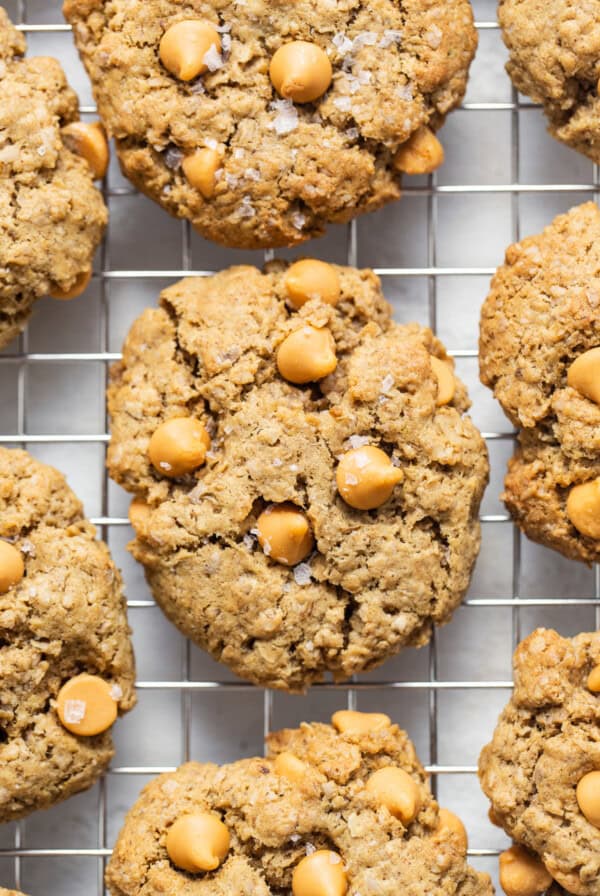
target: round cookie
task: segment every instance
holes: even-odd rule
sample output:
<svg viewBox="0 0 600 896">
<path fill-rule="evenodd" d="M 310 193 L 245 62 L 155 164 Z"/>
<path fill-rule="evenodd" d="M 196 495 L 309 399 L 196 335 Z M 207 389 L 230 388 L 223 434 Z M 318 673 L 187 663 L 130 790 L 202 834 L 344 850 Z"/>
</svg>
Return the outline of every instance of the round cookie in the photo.
<svg viewBox="0 0 600 896">
<path fill-rule="evenodd" d="M 488 875 L 476 872 L 466 864 L 466 841 L 463 827 L 453 814 L 442 816 L 427 784 L 427 777 L 406 734 L 383 715 L 341 712 L 332 718 L 342 731 L 329 724 L 308 724 L 271 734 L 267 739 L 268 757 L 242 760 L 222 767 L 189 763 L 150 782 L 128 814 L 107 869 L 107 883 L 112 896 L 149 896 L 182 892 L 215 896 L 250 893 L 254 896 L 293 892 L 297 896 L 316 893 L 391 896 L 402 893 L 420 896 L 443 893 L 447 896 L 491 896 L 493 890 Z M 185 831 L 174 831 L 194 814 L 226 829 L 210 839 L 211 846 L 222 845 L 214 871 L 185 872 L 180 865 L 190 863 L 193 842 Z M 391 792 L 382 795 L 372 784 L 384 769 L 398 778 L 393 793 L 406 809 L 402 821 L 397 803 L 387 808 Z M 196 854 L 197 865 L 209 864 Z"/>
<path fill-rule="evenodd" d="M 368 3 L 351 0 L 326 4 L 298 0 L 291 11 L 288 2 L 255 0 L 250 3 L 200 1 L 185 7 L 173 0 L 94 2 L 90 0 L 65 0 L 64 11 L 92 83 L 102 119 L 116 143 L 122 169 L 135 185 L 173 215 L 189 219 L 202 235 L 225 245 L 249 248 L 293 245 L 322 234 L 328 222 L 343 222 L 400 197 L 401 170 L 412 174 L 432 171 L 443 159 L 443 149 L 434 135 L 449 112 L 461 102 L 477 41 L 470 2 L 459 0 L 374 0 Z"/>
<path fill-rule="evenodd" d="M 35 299 L 51 293 L 58 298 L 71 298 L 83 291 L 91 274 L 93 256 L 106 226 L 107 213 L 101 194 L 94 186 L 89 159 L 96 169 L 103 152 L 108 156 L 106 140 L 99 128 L 78 122 L 78 100 L 68 84 L 59 62 L 49 57 L 23 58 L 26 42 L 10 23 L 4 9 L 0 8 L 0 348 L 9 343 L 25 326 Z"/>
<path fill-rule="evenodd" d="M 518 525 L 532 539 L 553 548 L 571 558 L 591 563 L 600 560 L 600 529 L 595 534 L 593 520 L 600 526 L 600 492 L 596 503 L 593 485 L 600 475 L 600 393 L 593 384 L 600 382 L 600 272 L 600 212 L 594 203 L 586 203 L 557 218 L 541 233 L 508 248 L 505 265 L 498 269 L 482 310 L 480 337 L 480 370 L 482 382 L 493 390 L 510 420 L 520 429 L 518 449 L 509 464 L 504 500 Z M 574 504 L 581 503 L 582 496 L 592 517 L 582 524 Z M 584 486 L 582 495 L 574 489 Z"/>
<path fill-rule="evenodd" d="M 500 0 L 498 14 L 504 40 L 510 54 L 507 70 L 516 88 L 536 102 L 542 104 L 548 120 L 550 134 L 597 162 L 600 162 L 600 99 L 598 87 L 600 76 L 600 0 L 586 0 L 585 4 L 570 0 Z"/>
<path fill-rule="evenodd" d="M 515 692 L 501 715 L 491 743 L 484 747 L 479 762 L 479 776 L 483 790 L 490 799 L 494 816 L 509 836 L 538 856 L 558 885 L 576 896 L 597 896 L 600 891 L 600 825 L 591 823 L 581 809 L 588 808 L 578 786 L 583 778 L 600 767 L 600 741 L 598 735 L 600 720 L 600 633 L 581 634 L 571 639 L 561 637 L 552 630 L 538 629 L 520 644 L 514 656 Z"/>
<path fill-rule="evenodd" d="M 120 576 L 104 543 L 96 540 L 94 527 L 82 517 L 82 507 L 60 473 L 23 452 L 0 448 L 0 822 L 10 821 L 49 806 L 92 785 L 105 770 L 114 753 L 109 725 L 116 715 L 128 711 L 134 704 L 134 664 Z"/>
<path fill-rule="evenodd" d="M 157 603 L 183 632 L 241 676 L 263 686 L 301 690 L 330 670 L 339 680 L 376 665 L 405 646 L 427 643 L 434 625 L 446 622 L 466 591 L 480 541 L 478 510 L 488 471 L 485 443 L 465 412 L 470 402 L 442 345 L 426 327 L 395 324 L 373 272 L 323 265 L 339 286 L 335 305 L 314 296 L 295 310 L 298 268 L 277 262 L 261 273 L 253 267 L 235 267 L 208 278 L 185 279 L 162 292 L 158 309 L 146 310 L 130 329 L 121 361 L 113 367 L 108 397 L 112 436 L 108 452 L 109 475 L 138 497 L 131 514 L 137 537 L 129 549 L 143 564 Z M 295 386 L 281 375 L 282 348 L 291 336 L 301 341 L 295 355 L 298 366 L 334 359 L 336 369 L 318 381 Z M 181 432 L 170 442 L 168 429 L 188 426 L 201 428 L 190 473 L 180 476 L 179 460 L 193 456 L 194 440 Z"/>
<path fill-rule="evenodd" d="M 24 896 L 26 895 L 22 893 L 17 891 L 4 889 L 5 888 L 0 888 L 0 896 Z"/>
</svg>

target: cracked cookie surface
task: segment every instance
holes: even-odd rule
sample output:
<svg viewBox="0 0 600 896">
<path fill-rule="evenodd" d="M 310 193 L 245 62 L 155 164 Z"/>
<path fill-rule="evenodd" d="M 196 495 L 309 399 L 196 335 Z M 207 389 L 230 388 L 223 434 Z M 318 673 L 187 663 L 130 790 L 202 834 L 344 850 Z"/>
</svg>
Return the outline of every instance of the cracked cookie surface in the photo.
<svg viewBox="0 0 600 896">
<path fill-rule="evenodd" d="M 600 559 L 600 541 L 577 530 L 566 512 L 570 489 L 600 476 L 600 406 L 567 383 L 569 368 L 582 354 L 600 346 L 600 212 L 593 203 L 586 203 L 559 217 L 541 233 L 508 248 L 505 265 L 498 269 L 482 310 L 480 338 L 480 370 L 482 382 L 491 388 L 511 421 L 520 429 L 518 449 L 509 463 L 504 499 L 516 522 L 530 538 L 557 550 L 571 558 L 595 563 Z"/>
<path fill-rule="evenodd" d="M 106 128 L 115 137 L 122 169 L 135 185 L 175 216 L 188 218 L 201 234 L 223 244 L 249 248 L 292 245 L 322 234 L 327 222 L 342 222 L 400 197 L 400 175 L 392 162 L 399 148 L 424 126 L 437 131 L 448 113 L 462 101 L 477 40 L 469 0 L 343 0 L 334 4 L 299 0 L 291 12 L 288 2 L 257 0 L 242 4 L 228 0 L 195 0 L 183 4 L 169 0 L 109 0 L 65 0 L 64 11 L 95 89 L 97 103 Z M 327 53 L 334 71 L 331 88 L 315 102 L 295 104 L 278 96 L 269 77 L 269 63 L 279 46 L 295 40 L 311 41 Z M 222 48 L 208 71 L 190 82 L 177 80 L 159 61 L 159 43 L 168 26 L 193 17 L 219 28 Z M 182 159 L 202 147 L 218 154 L 219 162 L 209 199 L 190 185 L 181 167 Z"/>
<path fill-rule="evenodd" d="M 298 729 L 281 730 L 268 736 L 268 757 L 242 760 L 226 766 L 188 764 L 149 783 L 125 820 L 106 874 L 111 896 L 169 896 L 184 893 L 195 896 L 266 896 L 290 893 L 293 870 L 304 857 L 324 848 L 340 856 L 348 879 L 348 896 L 395 896 L 400 892 L 421 896 L 443 893 L 447 896 L 491 896 L 493 890 L 488 875 L 475 872 L 466 862 L 464 848 L 451 830 L 441 829 L 439 811 L 428 787 L 426 775 L 406 734 L 393 724 L 379 730 L 343 734 L 326 724 L 304 724 Z M 179 817 L 197 811 L 209 812 L 223 821 L 231 837 L 229 853 L 218 870 L 207 874 L 187 874 L 171 864 L 165 845 L 167 833 Z M 365 787 L 372 773 L 390 765 L 403 770 L 412 779 L 420 808 L 413 820 L 405 824 L 385 808 Z M 302 779 L 294 781 L 280 774 L 276 757 L 291 754 L 303 764 Z"/>
<path fill-rule="evenodd" d="M 578 0 L 499 0 L 499 18 L 504 40 L 510 54 L 507 70 L 516 88 L 543 106 L 549 123 L 549 130 L 552 135 L 595 161 L 600 163 L 600 98 L 598 88 L 600 76 L 600 0 L 588 0 L 584 4 Z"/>
<path fill-rule="evenodd" d="M 145 311 L 133 325 L 124 346 L 123 360 L 113 367 L 108 397 L 112 425 L 107 464 L 112 478 L 149 505 L 130 550 L 144 564 L 151 589 L 167 616 L 189 637 L 242 676 L 262 685 L 301 690 L 330 670 L 338 680 L 376 665 L 405 646 L 426 644 L 434 624 L 445 623 L 465 593 L 480 543 L 478 508 L 489 470 L 484 442 L 468 416 L 466 388 L 456 379 L 453 401 L 440 408 L 431 356 L 450 362 L 441 344 L 426 327 L 394 324 L 374 273 L 338 267 L 342 298 L 334 308 L 314 297 L 296 313 L 286 303 L 286 265 L 276 262 L 263 273 L 252 267 L 234 267 L 213 277 L 183 280 L 161 293 L 160 308 Z M 350 449 L 368 444 L 380 448 L 404 474 L 389 500 L 375 510 L 352 509 L 336 491 L 337 460 Z M 189 415 L 203 422 L 212 438 L 205 464 L 193 473 L 176 480 L 157 473 L 147 457 L 150 439 L 163 420 Z M 316 384 L 294 387 L 278 374 L 276 352 L 286 336 L 305 325 L 329 328 L 335 343 L 337 370 Z M 306 515 L 314 537 L 315 553 L 291 569 L 269 558 L 256 541 L 258 517 L 268 506 L 290 501 Z"/>
<path fill-rule="evenodd" d="M 108 216 L 101 194 L 93 185 L 92 175 L 86 162 L 68 148 L 61 137 L 61 127 L 78 120 L 78 98 L 68 85 L 59 61 L 48 57 L 23 58 L 26 43 L 9 21 L 4 10 L 0 6 L 0 348 L 9 343 L 25 326 L 35 300 L 55 290 L 69 291 L 91 267 L 94 252 L 101 239 Z"/>
<path fill-rule="evenodd" d="M 62 726 L 56 710 L 57 694 L 66 681 L 84 672 L 99 676 L 114 687 L 120 713 L 134 706 L 134 666 L 120 575 L 111 559 L 106 545 L 96 539 L 94 527 L 83 517 L 81 504 L 67 485 L 62 474 L 22 451 L 0 449 L 0 538 L 18 550 L 24 562 L 24 576 L 0 596 L 0 820 L 4 822 L 22 817 L 36 809 L 46 807 L 92 785 L 107 767 L 114 753 L 110 731 L 90 737 L 75 735 Z"/>
<path fill-rule="evenodd" d="M 499 823 L 512 838 L 538 855 L 558 884 L 577 896 L 598 896 L 600 892 L 600 830 L 588 821 L 579 808 L 576 791 L 578 783 L 585 774 L 600 767 L 600 696 L 587 687 L 588 675 L 600 662 L 600 633 L 581 634 L 571 639 L 561 637 L 553 630 L 539 629 L 520 644 L 514 655 L 515 692 L 501 715 L 492 740 L 483 750 L 479 762 L 479 774 L 482 787 L 491 802 L 493 812 Z"/>
</svg>

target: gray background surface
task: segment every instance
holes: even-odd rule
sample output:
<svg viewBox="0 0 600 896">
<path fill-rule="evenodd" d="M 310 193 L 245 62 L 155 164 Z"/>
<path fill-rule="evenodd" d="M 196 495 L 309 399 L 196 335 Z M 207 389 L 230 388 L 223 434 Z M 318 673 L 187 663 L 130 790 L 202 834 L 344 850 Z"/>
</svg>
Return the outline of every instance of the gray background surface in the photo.
<svg viewBox="0 0 600 896">
<path fill-rule="evenodd" d="M 304 697 L 272 694 L 246 686 L 185 640 L 154 607 L 140 569 L 127 554 L 126 494 L 105 480 L 103 468 L 106 426 L 103 392 L 108 358 L 119 350 L 130 323 L 181 270 L 212 270 L 240 260 L 261 264 L 261 253 L 230 251 L 211 245 L 132 190 L 113 161 L 106 186 L 111 216 L 107 240 L 96 260 L 97 275 L 83 298 L 69 304 L 40 300 L 26 335 L 0 354 L 0 442 L 24 445 L 38 457 L 63 469 L 93 519 L 112 521 L 100 528 L 125 576 L 141 686 L 138 708 L 115 727 L 117 754 L 111 771 L 100 785 L 60 806 L 0 830 L 0 885 L 17 885 L 32 896 L 101 896 L 102 867 L 128 807 L 154 771 L 178 765 L 188 755 L 199 760 L 227 761 L 262 751 L 264 728 L 293 725 L 303 720 L 323 720 L 355 698 L 359 709 L 385 711 L 408 730 L 432 775 L 441 802 L 461 815 L 468 825 L 473 864 L 495 875 L 498 851 L 507 845 L 503 833 L 490 825 L 474 771 L 480 747 L 487 741 L 508 694 L 514 641 L 539 625 L 553 626 L 566 636 L 596 626 L 597 573 L 517 537 L 498 498 L 506 461 L 511 451 L 510 426 L 477 377 L 478 314 L 492 273 L 512 239 L 539 230 L 556 214 L 597 195 L 598 173 L 592 164 L 548 137 L 540 111 L 515 96 L 503 68 L 506 54 L 496 25 L 493 0 L 474 0 L 481 40 L 464 109 L 452 114 L 442 134 L 448 160 L 434 180 L 411 179 L 403 201 L 357 222 L 355 228 L 332 228 L 325 238 L 287 255 L 311 254 L 341 263 L 349 259 L 381 270 L 384 288 L 399 320 L 432 323 L 457 359 L 457 371 L 471 389 L 473 419 L 489 437 L 493 476 L 483 504 L 483 545 L 468 598 L 429 648 L 409 651 L 360 679 L 353 695 L 346 686 L 315 687 Z M 28 30 L 29 53 L 59 57 L 85 108 L 93 105 L 90 87 L 67 30 Z M 29 26 L 64 25 L 59 4 L 53 0 L 8 1 L 9 15 Z"/>
</svg>

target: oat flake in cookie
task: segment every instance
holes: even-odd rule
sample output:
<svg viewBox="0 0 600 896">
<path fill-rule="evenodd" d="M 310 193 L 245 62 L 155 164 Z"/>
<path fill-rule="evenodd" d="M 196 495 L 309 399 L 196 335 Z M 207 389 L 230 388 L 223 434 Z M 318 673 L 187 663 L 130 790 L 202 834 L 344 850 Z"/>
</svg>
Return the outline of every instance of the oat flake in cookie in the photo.
<svg viewBox="0 0 600 896">
<path fill-rule="evenodd" d="M 445 623 L 465 593 L 480 542 L 478 510 L 488 471 L 485 444 L 466 413 L 469 398 L 441 344 L 426 327 L 394 324 L 374 273 L 307 260 L 289 267 L 275 262 L 263 273 L 252 267 L 235 267 L 208 278 L 185 279 L 162 292 L 158 309 L 146 310 L 133 325 L 125 343 L 123 360 L 113 367 L 108 399 L 113 430 L 107 461 L 111 477 L 137 496 L 130 513 L 137 537 L 130 548 L 143 564 L 155 598 L 172 621 L 187 635 L 242 676 L 262 685 L 301 690 L 330 670 L 338 680 L 374 666 L 407 645 L 425 645 L 435 624 Z"/>
<path fill-rule="evenodd" d="M 590 563 L 600 561 L 600 212 L 593 203 L 586 203 L 559 217 L 540 234 L 508 247 L 505 264 L 498 269 L 481 313 L 480 368 L 482 382 L 491 388 L 511 421 L 521 429 L 517 451 L 509 463 L 504 499 L 516 522 L 529 537 L 570 557 Z"/>
<path fill-rule="evenodd" d="M 120 575 L 111 560 L 107 546 L 96 539 L 94 527 L 83 518 L 81 505 L 59 472 L 23 452 L 0 448 L 0 821 L 7 822 L 24 816 L 36 809 L 45 808 L 92 785 L 108 765 L 114 753 L 109 725 L 134 705 L 134 666 Z"/>
<path fill-rule="evenodd" d="M 554 880 L 569 893 L 579 896 L 599 896 L 600 885 L 600 633 L 581 634 L 573 638 L 563 638 L 552 630 L 538 629 L 520 644 L 514 656 L 515 692 L 499 719 L 492 741 L 482 751 L 479 763 L 479 774 L 483 790 L 490 800 L 494 818 L 517 843 L 528 849 L 546 871 L 545 889 Z"/>
<path fill-rule="evenodd" d="M 440 810 L 429 789 L 426 775 L 406 734 L 385 715 L 342 711 L 333 714 L 333 724 L 308 724 L 270 734 L 267 741 L 267 758 L 246 759 L 224 766 L 190 763 L 149 783 L 127 816 L 107 870 L 107 884 L 113 896 L 173 896 L 184 893 L 213 896 L 292 894 L 296 896 L 396 896 L 400 893 L 423 896 L 493 896 L 489 876 L 472 869 L 466 862 L 467 836 L 460 820 L 448 810 Z"/>
<path fill-rule="evenodd" d="M 477 40 L 469 0 L 342 0 L 333 4 L 306 0 L 254 0 L 250 2 L 149 0 L 65 0 L 64 11 L 89 74 L 104 124 L 115 138 L 122 169 L 136 186 L 174 215 L 189 219 L 200 234 L 226 245 L 250 248 L 292 245 L 322 234 L 328 222 L 343 222 L 400 197 L 401 172 L 412 174 L 432 171 L 443 161 L 443 150 L 435 135 L 448 113 L 461 102 Z"/>
<path fill-rule="evenodd" d="M 49 57 L 23 58 L 26 42 L 10 23 L 4 10 L 0 6 L 0 348 L 9 343 L 25 326 L 35 300 L 47 294 L 63 299 L 73 298 L 84 290 L 90 279 L 94 252 L 101 239 L 108 216 L 100 192 L 94 187 L 93 178 L 102 174 L 108 161 L 106 138 L 99 126 L 78 122 L 78 98 L 68 85 L 59 62 Z"/>
<path fill-rule="evenodd" d="M 595 161 L 600 163 L 600 0 L 499 0 L 499 15 L 504 41 L 510 53 L 507 69 L 516 88 L 543 106 L 552 135 Z"/>
</svg>

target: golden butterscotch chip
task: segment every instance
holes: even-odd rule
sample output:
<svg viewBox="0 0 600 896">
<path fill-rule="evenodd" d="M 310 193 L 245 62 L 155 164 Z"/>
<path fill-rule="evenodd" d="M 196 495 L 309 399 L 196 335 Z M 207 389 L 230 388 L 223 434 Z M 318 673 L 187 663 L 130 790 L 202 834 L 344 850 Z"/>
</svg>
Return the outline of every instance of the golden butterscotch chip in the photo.
<svg viewBox="0 0 600 896">
<path fill-rule="evenodd" d="M 326 328 L 317 328 L 309 325 L 305 325 L 288 336 L 280 345 L 277 354 L 277 365 L 280 373 L 287 380 L 295 384 L 303 384 L 320 380 L 332 373 L 337 368 L 337 359 L 335 351 L 335 344 L 331 332 Z"/>
<path fill-rule="evenodd" d="M 552 884 L 553 879 L 541 861 L 535 856 L 518 845 L 514 845 L 499 855 L 499 879 L 506 896 L 539 896 Z"/>
<path fill-rule="evenodd" d="M 138 532 L 143 531 L 149 516 L 151 508 L 149 506 L 142 498 L 135 498 L 130 504 L 128 514 L 129 520 L 133 528 Z"/>
<path fill-rule="evenodd" d="M 391 496 L 395 486 L 403 480 L 403 471 L 394 465 L 386 453 L 375 446 L 366 446 L 353 449 L 342 456 L 336 471 L 337 488 L 343 499 L 352 507 L 362 510 L 374 509 L 385 503 Z"/>
<path fill-rule="evenodd" d="M 576 789 L 577 802 L 582 813 L 589 822 L 596 827 L 600 829 L 600 771 L 592 771 L 582 777 L 579 782 Z"/>
<path fill-rule="evenodd" d="M 284 278 L 284 284 L 290 305 L 297 310 L 311 299 L 319 299 L 323 302 L 330 305 L 336 305 L 341 295 L 341 288 L 339 275 L 333 266 L 322 261 L 314 259 L 303 259 L 289 266 Z"/>
<path fill-rule="evenodd" d="M 84 673 L 71 679 L 62 686 L 57 697 L 57 712 L 62 725 L 72 733 L 83 736 L 93 736 L 108 730 L 116 720 L 118 712 L 118 703 L 113 686 L 99 676 Z"/>
<path fill-rule="evenodd" d="M 279 775 L 295 783 L 299 783 L 304 780 L 307 772 L 307 768 L 306 764 L 291 752 L 285 751 L 275 757 L 274 766 L 275 772 Z"/>
<path fill-rule="evenodd" d="M 314 541 L 308 519 L 303 511 L 291 503 L 286 502 L 279 505 L 272 505 L 262 512 L 257 521 L 258 540 L 266 555 L 277 562 L 291 566 L 298 564 L 310 554 L 314 545 Z"/>
<path fill-rule="evenodd" d="M 444 150 L 439 140 L 428 127 L 423 126 L 399 149 L 394 158 L 394 165 L 398 170 L 410 175 L 418 175 L 432 173 L 444 163 Z"/>
<path fill-rule="evenodd" d="M 6 593 L 12 587 L 20 582 L 24 575 L 25 570 L 23 558 L 21 552 L 15 547 L 4 540 L 0 540 L 0 594 Z"/>
<path fill-rule="evenodd" d="M 600 405 L 600 347 L 596 347 L 580 355 L 570 366 L 567 377 L 568 385 L 580 392 L 582 395 Z"/>
<path fill-rule="evenodd" d="M 104 128 L 100 122 L 89 123 L 80 121 L 68 123 L 61 131 L 63 142 L 74 152 L 82 157 L 88 164 L 95 179 L 102 179 L 106 174 L 109 162 L 109 149 Z"/>
<path fill-rule="evenodd" d="M 283 98 L 299 103 L 313 102 L 324 94 L 331 84 L 333 71 L 329 58 L 323 49 L 311 42 L 298 40 L 285 44 L 276 51 L 270 63 L 269 74 L 274 87 Z"/>
<path fill-rule="evenodd" d="M 205 199 L 209 199 L 214 195 L 216 182 L 215 175 L 221 163 L 221 156 L 215 149 L 203 148 L 184 158 L 182 162 L 182 168 L 186 178 L 191 185 L 198 190 Z"/>
<path fill-rule="evenodd" d="M 160 42 L 159 51 L 160 60 L 167 70 L 181 81 L 190 81 L 206 71 L 208 67 L 206 56 L 213 48 L 215 53 L 220 54 L 221 48 L 221 41 L 218 32 L 210 23 L 196 19 L 188 19 L 179 22 L 169 27 L 164 34 Z"/>
<path fill-rule="evenodd" d="M 438 383 L 438 392 L 436 400 L 436 406 L 442 406 L 447 405 L 453 400 L 456 389 L 456 381 L 452 370 L 449 364 L 432 355 L 430 359 L 431 366 Z"/>
<path fill-rule="evenodd" d="M 468 837 L 466 829 L 462 821 L 456 814 L 445 808 L 439 808 L 439 815 L 438 831 L 451 831 L 456 837 L 462 850 L 466 853 L 468 846 Z"/>
<path fill-rule="evenodd" d="M 79 274 L 73 285 L 68 289 L 64 290 L 55 285 L 48 294 L 54 299 L 67 301 L 79 297 L 85 291 L 91 280 L 93 270 L 89 269 Z"/>
<path fill-rule="evenodd" d="M 292 890 L 293 896 L 345 896 L 348 890 L 348 879 L 341 856 L 335 852 L 327 850 L 317 850 L 301 860 L 294 870 L 292 881 Z"/>
<path fill-rule="evenodd" d="M 600 664 L 594 667 L 589 674 L 587 681 L 587 687 L 591 692 L 596 693 L 600 693 Z"/>
<path fill-rule="evenodd" d="M 197 419 L 190 417 L 174 417 L 160 424 L 151 437 L 148 449 L 149 459 L 157 472 L 170 478 L 176 478 L 192 472 L 204 463 L 207 451 L 210 446 L 210 437 L 204 425 Z"/>
<path fill-rule="evenodd" d="M 590 481 L 573 487 L 568 495 L 566 509 L 567 515 L 574 526 L 582 535 L 595 539 L 600 539 L 600 477 Z"/>
<path fill-rule="evenodd" d="M 412 822 L 419 812 L 421 805 L 421 797 L 419 787 L 410 775 L 402 769 L 394 766 L 386 766 L 373 773 L 367 781 L 366 788 L 369 793 L 395 817 L 399 819 L 406 826 Z"/>
<path fill-rule="evenodd" d="M 377 731 L 391 726 L 392 723 L 390 717 L 382 713 L 366 713 L 350 710 L 341 710 L 334 713 L 331 720 L 333 726 L 342 734 L 361 734 L 372 731 Z"/>
<path fill-rule="evenodd" d="M 218 817 L 207 812 L 199 812 L 179 817 L 169 829 L 166 840 L 166 849 L 171 862 L 178 868 L 193 873 L 212 871 L 218 868 L 228 853 L 230 845 L 230 835 L 228 829 Z"/>
</svg>

